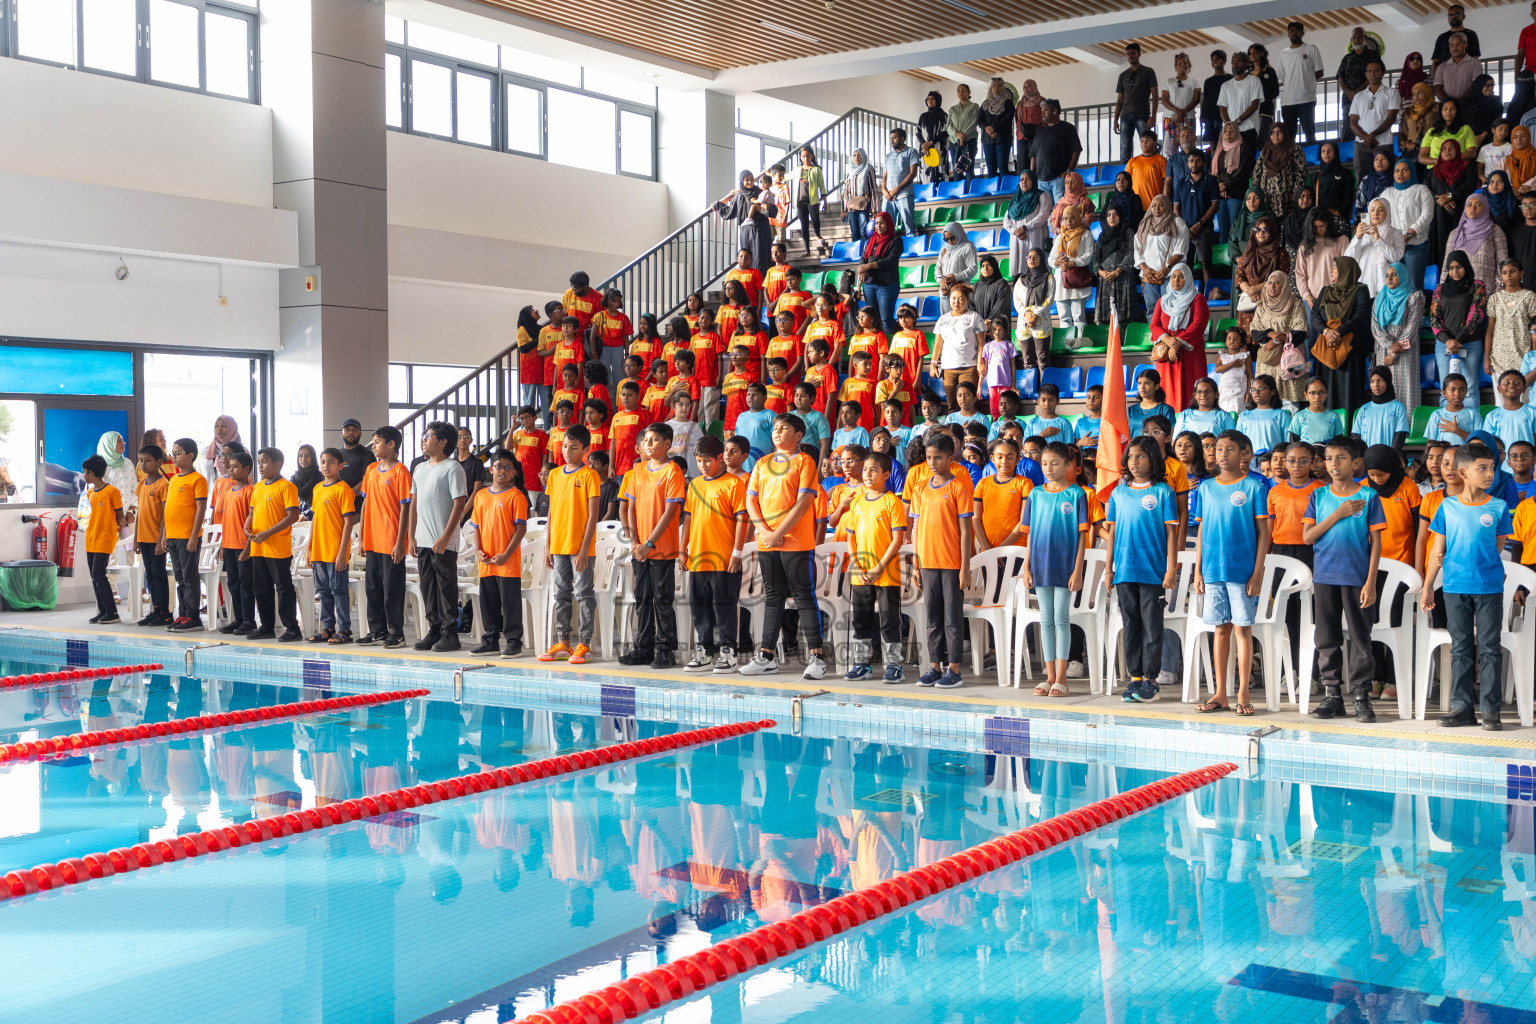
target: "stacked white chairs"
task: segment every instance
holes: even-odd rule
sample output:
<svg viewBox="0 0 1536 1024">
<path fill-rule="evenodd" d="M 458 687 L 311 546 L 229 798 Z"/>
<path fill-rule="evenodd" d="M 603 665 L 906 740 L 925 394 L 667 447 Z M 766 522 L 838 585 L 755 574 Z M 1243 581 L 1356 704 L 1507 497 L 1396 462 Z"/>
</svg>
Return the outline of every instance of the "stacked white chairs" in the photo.
<svg viewBox="0 0 1536 1024">
<path fill-rule="evenodd" d="M 1103 592 L 1102 582 L 1107 552 L 1100 548 L 1090 548 L 1085 554 L 1083 584 L 1080 590 L 1072 592 L 1068 621 L 1083 631 L 1089 680 L 1090 692 L 1097 692 L 1103 685 L 1103 658 L 1101 653 L 1107 632 L 1107 595 Z M 1014 582 L 1013 621 L 1012 682 L 1017 689 L 1023 678 L 1033 677 L 1033 667 L 1027 644 L 1027 633 L 1030 627 L 1040 627 L 1040 613 L 1037 600 L 1026 593 L 1022 576 Z"/>
<path fill-rule="evenodd" d="M 1194 550 L 1186 550 L 1177 553 L 1175 584 L 1173 589 L 1165 592 L 1164 629 L 1173 631 L 1179 636 L 1181 648 L 1193 585 L 1195 566 Z M 1117 594 L 1111 593 L 1107 607 L 1104 650 L 1105 654 L 1105 671 L 1102 690 L 1105 695 L 1113 696 L 1118 682 L 1125 674 L 1125 662 L 1121 644 L 1123 620 Z M 1156 642 L 1161 647 L 1163 641 L 1161 636 L 1154 641 L 1149 637 L 1147 642 Z"/>
<path fill-rule="evenodd" d="M 1427 672 L 1427 665 L 1417 664 L 1416 624 L 1420 616 L 1418 596 L 1422 588 L 1422 577 L 1413 567 L 1397 560 L 1381 559 L 1379 565 L 1377 604 L 1378 620 L 1369 638 L 1386 646 L 1392 653 L 1399 719 L 1413 718 L 1414 674 L 1417 668 Z M 1304 598 L 1299 693 L 1299 711 L 1304 714 L 1308 711 L 1312 674 L 1316 656 L 1316 645 L 1304 641 L 1313 634 L 1310 600 Z"/>
<path fill-rule="evenodd" d="M 1529 727 L 1532 723 L 1532 697 L 1536 682 L 1536 635 L 1530 605 L 1536 597 L 1536 574 L 1528 566 L 1505 561 L 1501 617 L 1501 648 L 1510 655 L 1504 669 L 1504 700 L 1513 689 L 1521 726 Z M 1437 649 L 1451 644 L 1450 631 L 1431 627 L 1428 614 L 1421 611 L 1417 625 L 1419 639 L 1415 657 L 1420 671 L 1415 681 L 1416 717 L 1422 720 L 1426 716 L 1429 691 L 1429 667 Z M 1453 680 L 1442 676 L 1439 682 L 1442 712 L 1449 712 Z M 1523 590 L 1525 595 L 1523 604 L 1516 599 Z"/>
<path fill-rule="evenodd" d="M 910 621 L 907 662 L 920 665 L 926 662 L 925 651 L 926 647 L 927 617 L 920 585 L 920 573 L 916 562 L 915 547 L 910 543 L 904 543 L 901 548 L 898 556 L 902 566 L 902 589 L 899 606 L 901 615 Z"/>
<path fill-rule="evenodd" d="M 1311 573 L 1304 563 L 1286 556 L 1271 554 L 1266 557 L 1255 618 L 1254 639 L 1264 653 L 1266 696 L 1270 710 L 1277 710 L 1282 672 L 1288 673 L 1293 699 L 1296 685 L 1284 620 L 1285 603 L 1290 594 L 1303 593 L 1303 624 L 1310 623 L 1310 599 Z M 1208 653 L 1200 640 L 1207 635 L 1214 637 L 1216 627 L 1206 624 L 1201 613 L 1204 598 L 1197 594 L 1190 604 L 1183 628 L 1183 702 L 1197 702 L 1200 695 L 1200 679 L 1204 676 L 1209 694 L 1215 696 L 1214 648 Z M 1227 696 L 1236 690 L 1236 645 L 1235 638 L 1228 651 Z"/>
<path fill-rule="evenodd" d="M 525 648 L 539 653 L 547 649 L 552 642 L 551 626 L 552 618 L 552 588 L 550 584 L 550 572 L 545 563 L 547 537 L 541 536 L 530 542 L 525 540 L 521 546 L 522 568 L 521 596 L 524 603 L 524 620 Z"/>
<path fill-rule="evenodd" d="M 963 614 L 969 625 L 973 674 L 982 675 L 990 628 L 996 652 L 996 669 L 999 686 L 1008 686 L 1011 673 L 1012 619 L 1017 599 L 1015 583 L 1028 556 L 1027 548 L 1020 544 L 987 549 L 971 559 L 970 587 L 967 592 Z"/>
<path fill-rule="evenodd" d="M 220 576 L 222 569 L 222 526 L 215 524 L 205 524 L 200 540 L 198 552 L 198 571 L 208 610 L 206 623 L 209 628 L 215 628 L 219 625 L 220 613 Z M 171 604 L 174 611 L 176 605 L 174 573 L 168 571 L 167 585 L 171 592 Z"/>
<path fill-rule="evenodd" d="M 117 577 L 119 594 L 126 605 L 127 614 L 124 618 L 134 622 L 143 616 L 143 590 L 144 580 L 143 559 L 137 555 L 134 534 L 120 540 L 114 549 L 112 560 L 107 567 L 108 577 Z"/>
<path fill-rule="evenodd" d="M 851 613 L 851 562 L 846 541 L 827 541 L 815 547 L 815 590 L 820 614 L 826 619 L 823 631 L 825 660 L 830 666 L 837 659 L 845 658 L 850 650 L 852 636 Z"/>
</svg>

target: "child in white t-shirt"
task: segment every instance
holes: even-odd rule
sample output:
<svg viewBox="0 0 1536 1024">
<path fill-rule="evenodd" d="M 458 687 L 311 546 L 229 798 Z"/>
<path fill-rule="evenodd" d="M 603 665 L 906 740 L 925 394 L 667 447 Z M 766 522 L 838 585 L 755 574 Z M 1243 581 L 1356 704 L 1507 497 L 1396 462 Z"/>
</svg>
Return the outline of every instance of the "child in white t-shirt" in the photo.
<svg viewBox="0 0 1536 1024">
<path fill-rule="evenodd" d="M 1217 354 L 1214 374 L 1218 387 L 1218 404 L 1221 409 L 1235 415 L 1244 410 L 1250 372 L 1246 333 L 1241 328 L 1231 327 L 1226 330 L 1224 338 L 1225 349 Z"/>
<path fill-rule="evenodd" d="M 681 455 L 687 463 L 686 475 L 691 478 L 699 475 L 694 448 L 695 444 L 703 434 L 703 428 L 689 416 L 692 403 L 691 397 L 686 390 L 679 390 L 672 395 L 672 404 L 673 418 L 666 422 L 673 432 L 673 440 L 672 451 Z"/>
</svg>

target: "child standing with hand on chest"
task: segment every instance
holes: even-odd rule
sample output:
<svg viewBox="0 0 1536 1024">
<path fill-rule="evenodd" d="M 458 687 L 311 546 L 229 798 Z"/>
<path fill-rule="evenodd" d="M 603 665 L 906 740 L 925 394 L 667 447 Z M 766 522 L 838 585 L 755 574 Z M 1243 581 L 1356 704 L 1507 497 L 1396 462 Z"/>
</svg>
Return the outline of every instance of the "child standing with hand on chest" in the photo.
<svg viewBox="0 0 1536 1024">
<path fill-rule="evenodd" d="M 1047 483 L 1030 491 L 1022 504 L 1021 523 L 1029 528 L 1029 557 L 1021 573 L 1024 587 L 1035 589 L 1040 609 L 1041 651 L 1046 673 L 1046 679 L 1034 689 L 1035 696 L 1068 696 L 1066 673 L 1071 640 L 1069 621 L 1071 593 L 1081 591 L 1090 522 L 1087 499 L 1083 489 L 1068 480 L 1073 456 L 1065 442 L 1053 441 L 1045 445 L 1040 464 Z"/>
<path fill-rule="evenodd" d="M 1110 492 L 1106 513 L 1107 530 L 1105 588 L 1116 593 L 1122 613 L 1124 657 L 1131 680 L 1122 697 L 1127 702 L 1151 702 L 1158 698 L 1160 686 L 1174 684 L 1174 675 L 1161 669 L 1165 591 L 1174 588 L 1177 573 L 1175 543 L 1178 526 L 1178 506 L 1173 490 L 1165 481 L 1166 465 L 1159 445 L 1149 437 L 1134 438 L 1127 444 L 1121 484 Z"/>
</svg>

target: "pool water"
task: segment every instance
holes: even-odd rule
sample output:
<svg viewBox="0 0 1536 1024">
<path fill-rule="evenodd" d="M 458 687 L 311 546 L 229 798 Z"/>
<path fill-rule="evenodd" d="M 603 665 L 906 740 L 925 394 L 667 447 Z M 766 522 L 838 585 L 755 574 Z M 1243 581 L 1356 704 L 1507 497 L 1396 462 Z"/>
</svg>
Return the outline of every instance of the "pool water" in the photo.
<svg viewBox="0 0 1536 1024">
<path fill-rule="evenodd" d="M 1145 770 L 791 733 L 785 726 L 769 732 L 462 799 L 0 903 L 0 962 L 8 967 L 0 1023 L 109 1012 L 114 1021 L 507 1022 L 953 852 L 1160 777 Z M 950 1022 L 1273 1020 L 1536 1021 L 1536 833 L 1530 804 L 1423 797 L 1233 777 L 1115 824 L 677 1004 L 651 1019 L 683 1022 L 853 1020 Z M 559 707 L 412 701 L 102 750 L 74 758 L 0 766 L 0 872 L 598 745 L 678 731 L 680 725 Z M 330 692 L 256 679 L 201 679 L 158 673 L 0 693 L 0 741 L 328 696 Z M 47 671 L 57 666 L 10 662 L 0 671 Z"/>
</svg>

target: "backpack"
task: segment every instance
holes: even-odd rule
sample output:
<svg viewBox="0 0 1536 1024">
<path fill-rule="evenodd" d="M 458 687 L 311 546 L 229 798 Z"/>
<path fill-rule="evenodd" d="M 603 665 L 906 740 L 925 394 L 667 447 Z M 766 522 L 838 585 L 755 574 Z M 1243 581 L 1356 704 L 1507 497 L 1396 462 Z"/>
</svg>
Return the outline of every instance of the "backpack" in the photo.
<svg viewBox="0 0 1536 1024">
<path fill-rule="evenodd" d="M 1307 375 L 1307 359 L 1295 343 L 1294 333 L 1285 343 L 1279 361 L 1279 368 L 1281 379 L 1287 381 L 1297 380 Z"/>
</svg>

